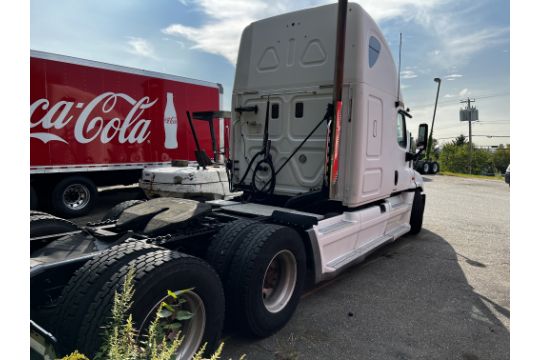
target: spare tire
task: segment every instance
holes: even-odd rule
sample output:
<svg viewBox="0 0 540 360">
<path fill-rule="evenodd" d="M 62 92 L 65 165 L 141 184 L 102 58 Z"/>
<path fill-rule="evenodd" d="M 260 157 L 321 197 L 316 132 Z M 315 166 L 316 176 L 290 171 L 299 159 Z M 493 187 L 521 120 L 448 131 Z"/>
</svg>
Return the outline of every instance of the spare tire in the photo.
<svg viewBox="0 0 540 360">
<path fill-rule="evenodd" d="M 113 207 L 102 217 L 102 221 L 109 220 L 117 220 L 125 209 L 144 202 L 144 200 L 130 200 L 119 203 Z"/>
</svg>

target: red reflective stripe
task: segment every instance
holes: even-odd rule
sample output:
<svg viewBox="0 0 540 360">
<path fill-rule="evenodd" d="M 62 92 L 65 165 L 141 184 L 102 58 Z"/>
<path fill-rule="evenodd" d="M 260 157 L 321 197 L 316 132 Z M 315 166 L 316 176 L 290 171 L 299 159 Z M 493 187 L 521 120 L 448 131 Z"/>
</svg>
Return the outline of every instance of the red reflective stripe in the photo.
<svg viewBox="0 0 540 360">
<path fill-rule="evenodd" d="M 337 181 L 338 172 L 339 168 L 339 156 L 340 134 L 341 130 L 342 110 L 342 101 L 337 101 L 335 119 L 336 119 L 334 139 L 333 143 L 334 151 L 332 155 L 331 181 L 334 185 Z"/>
</svg>

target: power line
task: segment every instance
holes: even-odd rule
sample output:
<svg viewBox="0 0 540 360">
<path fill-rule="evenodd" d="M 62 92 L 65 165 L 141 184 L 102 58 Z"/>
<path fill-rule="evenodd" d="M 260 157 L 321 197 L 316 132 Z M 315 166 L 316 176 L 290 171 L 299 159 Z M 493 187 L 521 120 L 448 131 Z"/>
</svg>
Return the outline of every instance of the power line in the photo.
<svg viewBox="0 0 540 360">
<path fill-rule="evenodd" d="M 504 96 L 509 95 L 509 91 L 505 93 L 491 94 L 477 97 L 474 99 L 484 99 L 496 97 L 500 97 Z M 457 104 L 459 103 L 455 101 L 457 100 L 442 100 L 444 101 L 440 101 L 439 104 Z M 413 105 L 416 107 L 420 107 L 429 106 L 433 104 L 431 103 L 424 103 L 426 104 L 422 104 L 418 105 L 419 104 Z"/>
<path fill-rule="evenodd" d="M 480 137 L 495 138 L 510 138 L 510 136 L 508 135 L 475 135 L 475 137 L 480 136 Z M 454 136 L 452 137 L 435 138 L 438 140 L 456 139 L 459 136 Z M 466 135 L 462 135 L 466 138 L 468 138 L 468 136 Z"/>
</svg>

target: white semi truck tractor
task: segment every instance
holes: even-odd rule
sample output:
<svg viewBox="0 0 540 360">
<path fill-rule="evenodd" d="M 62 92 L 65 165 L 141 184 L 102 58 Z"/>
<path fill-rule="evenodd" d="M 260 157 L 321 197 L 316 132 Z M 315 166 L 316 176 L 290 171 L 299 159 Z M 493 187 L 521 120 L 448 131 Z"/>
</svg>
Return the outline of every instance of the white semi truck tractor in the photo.
<svg viewBox="0 0 540 360">
<path fill-rule="evenodd" d="M 219 342 L 224 320 L 245 334 L 264 337 L 281 329 L 293 315 L 306 284 L 315 284 L 335 276 L 348 267 L 361 261 L 374 250 L 407 234 L 416 234 L 421 230 L 425 199 L 422 177 L 411 167 L 427 140 L 427 125 L 420 124 L 416 154 L 410 152 L 410 135 L 405 122 L 410 115 L 398 90 L 398 74 L 389 48 L 376 22 L 357 4 L 333 4 L 294 12 L 255 22 L 246 27 L 241 38 L 232 98 L 231 151 L 228 166 L 230 191 L 242 191 L 242 196 L 229 200 L 200 201 L 163 197 L 146 201 L 118 204 L 102 221 L 78 228 L 65 220 L 42 216 L 48 220 L 31 224 L 31 315 L 34 349 L 51 349 L 42 343 L 47 339 L 55 340 L 56 352 L 63 354 L 76 349 L 91 356 L 98 352 L 102 328 L 109 316 L 114 291 L 121 290 L 125 274 L 133 268 L 135 293 L 131 310 L 135 327 L 144 333 L 161 301 L 176 301 L 171 292 L 184 298 L 177 306 L 192 316 L 177 318 L 175 329 L 181 327 L 184 340 L 175 358 L 188 360 L 204 342 L 210 352 Z"/>
</svg>

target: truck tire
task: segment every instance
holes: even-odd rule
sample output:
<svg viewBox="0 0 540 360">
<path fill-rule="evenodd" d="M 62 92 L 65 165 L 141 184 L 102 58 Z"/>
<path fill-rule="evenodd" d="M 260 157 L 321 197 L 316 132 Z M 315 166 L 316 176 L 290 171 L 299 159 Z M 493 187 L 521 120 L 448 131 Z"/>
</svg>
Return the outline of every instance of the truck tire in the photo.
<svg viewBox="0 0 540 360">
<path fill-rule="evenodd" d="M 99 337 L 109 320 L 115 291 L 121 291 L 125 277 L 130 268 L 134 268 L 134 294 L 130 310 L 135 326 L 141 329 L 140 333 L 144 334 L 149 322 L 154 319 L 157 308 L 161 302 L 171 300 L 167 294 L 168 290 L 175 292 L 190 289 L 182 295 L 186 301 L 187 310 L 194 314 L 187 325 L 183 332 L 184 339 L 180 348 L 180 359 L 190 359 L 203 343 L 207 343 L 207 352 L 212 352 L 220 339 L 224 313 L 224 298 L 223 291 L 219 278 L 213 269 L 201 259 L 167 250 L 159 250 L 142 255 L 128 262 L 122 261 L 123 266 L 112 274 L 102 288 L 93 298 L 89 307 L 80 313 L 82 327 L 72 329 L 77 333 L 76 342 L 71 345 L 92 357 L 99 349 L 104 340 Z"/>
<path fill-rule="evenodd" d="M 411 229 L 410 228 L 409 234 L 417 234 L 421 231 L 423 222 L 423 216 L 425 204 L 425 197 L 418 188 L 415 192 L 413 202 L 411 213 L 410 221 L 410 225 Z"/>
<path fill-rule="evenodd" d="M 97 189 L 94 183 L 86 177 L 80 176 L 72 176 L 61 180 L 52 190 L 51 203 L 54 212 L 65 217 L 76 217 L 85 215 L 89 213 L 95 205 L 97 194 Z"/>
<path fill-rule="evenodd" d="M 147 253 L 161 250 L 162 248 L 142 242 L 141 241 L 124 243 L 113 247 L 98 255 L 86 263 L 75 272 L 63 290 L 57 304 L 57 311 L 54 317 L 56 320 L 56 325 L 53 329 L 55 334 L 61 339 L 61 343 L 65 343 L 65 354 L 76 349 L 74 346 L 77 340 L 77 331 L 84 325 L 83 320 L 84 314 L 88 309 L 95 296 L 102 288 L 112 275 L 128 262 L 139 256 Z"/>
<path fill-rule="evenodd" d="M 109 220 L 116 220 L 119 218 L 123 211 L 130 207 L 144 202 L 144 200 L 129 200 L 120 203 L 111 208 L 107 213 L 103 216 L 102 221 Z"/>
<path fill-rule="evenodd" d="M 431 167 L 431 173 L 433 174 L 437 174 L 439 171 L 439 166 L 438 162 L 432 162 Z"/>
<path fill-rule="evenodd" d="M 38 237 L 69 232 L 80 230 L 77 225 L 68 220 L 59 218 L 45 213 L 30 216 L 30 238 Z M 35 252 L 50 243 L 50 240 L 30 240 L 30 256 L 36 256 Z"/>
<path fill-rule="evenodd" d="M 56 217 L 50 214 L 42 213 L 43 214 L 30 215 L 30 237 L 37 237 L 56 234 L 59 233 L 70 232 L 79 230 L 78 226 L 72 222 L 68 220 Z"/>
<path fill-rule="evenodd" d="M 212 238 L 206 254 L 206 259 L 220 277 L 223 283 L 225 283 L 230 267 L 232 260 L 237 249 L 244 239 L 244 235 L 252 225 L 256 224 L 255 221 L 247 219 L 240 219 L 224 225 Z"/>
<path fill-rule="evenodd" d="M 283 327 L 292 316 L 298 304 L 304 285 L 306 270 L 306 256 L 303 242 L 299 234 L 293 229 L 283 226 L 271 224 L 258 224 L 250 228 L 234 257 L 225 287 L 228 294 L 227 299 L 231 299 L 232 316 L 241 331 L 249 335 L 259 337 L 265 337 L 270 335 Z"/>
<path fill-rule="evenodd" d="M 30 209 L 32 210 L 37 209 L 38 205 L 38 198 L 37 193 L 33 186 L 31 184 L 30 187 Z"/>
</svg>

